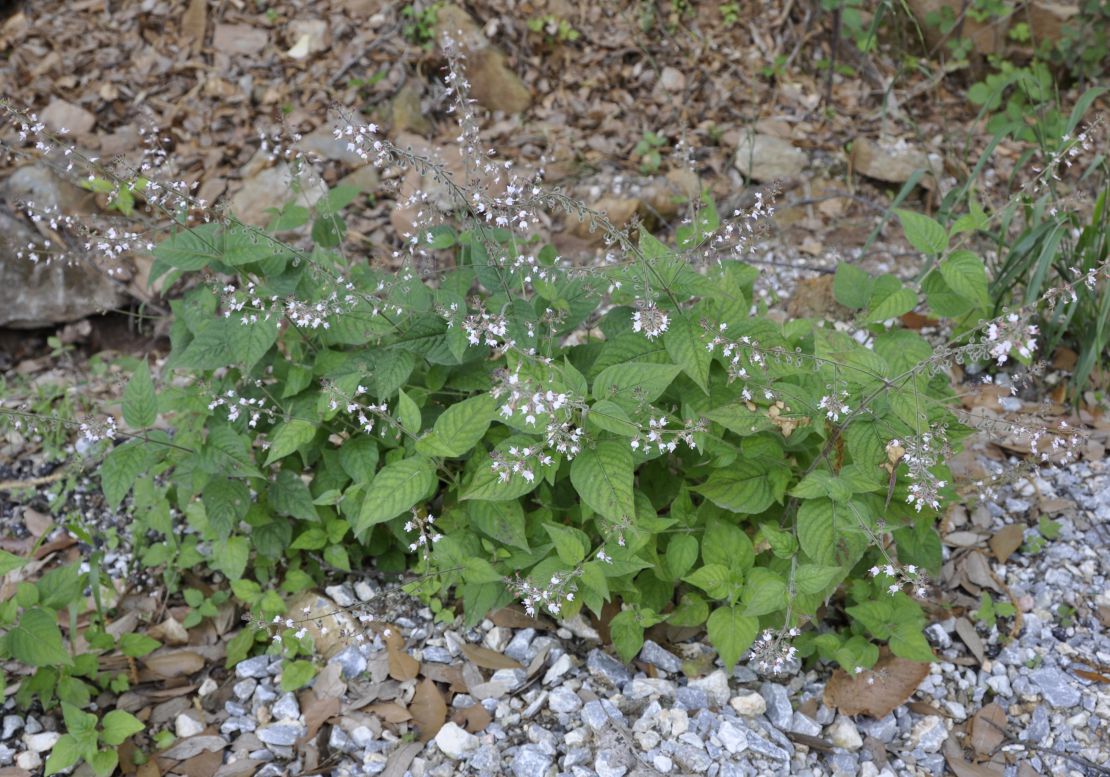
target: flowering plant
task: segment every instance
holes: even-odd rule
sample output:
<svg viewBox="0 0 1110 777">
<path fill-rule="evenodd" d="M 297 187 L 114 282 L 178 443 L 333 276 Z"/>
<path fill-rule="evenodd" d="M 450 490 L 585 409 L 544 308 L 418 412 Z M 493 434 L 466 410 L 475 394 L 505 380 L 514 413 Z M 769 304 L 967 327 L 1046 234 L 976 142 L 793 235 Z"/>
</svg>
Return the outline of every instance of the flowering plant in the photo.
<svg viewBox="0 0 1110 777">
<path fill-rule="evenodd" d="M 410 197 L 418 222 L 397 252 L 368 262 L 344 251 L 344 213 L 359 191 L 336 186 L 308 206 L 300 198 L 275 211 L 267 229 L 257 229 L 193 200 L 185 187 L 144 178 L 143 202 L 174 216 L 176 227 L 155 249 L 151 277 L 191 286 L 172 306 L 171 355 L 156 377 L 144 361 L 122 395 L 122 419 L 89 423 L 84 433 L 104 453 L 100 479 L 109 505 L 131 496 L 144 565 L 167 573 L 202 562 L 226 577 L 235 596 L 278 630 L 274 648 L 308 653 L 309 633 L 281 597 L 367 565 L 421 574 L 413 590 L 430 599 L 458 598 L 468 623 L 518 598 L 529 612 L 567 618 L 621 604 L 607 625 L 617 652 L 631 660 L 655 624 L 704 628 L 726 666 L 748 654 L 772 671 L 813 653 L 854 671 L 874 665 L 882 642 L 898 657 L 931 661 L 920 601 L 943 560 L 935 520 L 954 491 L 947 463 L 974 420 L 955 407 L 946 368 L 952 363 L 1026 358 L 1035 346 L 1030 306 L 975 325 L 968 314 L 985 307 L 986 272 L 973 254 L 949 250 L 950 232 L 928 217 L 899 212 L 909 241 L 937 261 L 921 288 L 930 307 L 961 311 L 955 341 L 938 348 L 898 322 L 919 304 L 919 289 L 844 264 L 836 274 L 836 299 L 859 314 L 849 327 L 775 317 L 758 299 L 759 272 L 741 260 L 757 224 L 772 211 L 769 197 L 723 224 L 711 197 L 702 197 L 670 247 L 636 225 L 624 229 L 532 176 L 517 175 L 482 150 L 465 80 L 453 72 L 447 79 L 461 123 L 464 172 L 390 143 L 374 126 L 342 121 L 334 132 L 365 160 L 388 170 L 414 168 L 437 189 Z M 604 234 L 604 261 L 583 266 L 564 259 L 532 232 L 551 210 L 576 217 Z M 230 664 L 247 656 L 262 635 L 246 629 L 227 648 Z M 817 614 L 834 600 L 843 604 L 841 627 Z"/>
</svg>

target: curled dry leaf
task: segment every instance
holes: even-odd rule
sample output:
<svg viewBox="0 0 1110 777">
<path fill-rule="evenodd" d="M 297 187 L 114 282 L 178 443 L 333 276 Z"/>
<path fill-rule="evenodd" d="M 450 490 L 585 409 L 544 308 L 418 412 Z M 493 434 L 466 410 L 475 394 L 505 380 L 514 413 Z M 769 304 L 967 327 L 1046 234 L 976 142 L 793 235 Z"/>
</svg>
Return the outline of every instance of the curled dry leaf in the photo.
<svg viewBox="0 0 1110 777">
<path fill-rule="evenodd" d="M 997 531 L 991 538 L 989 544 L 992 552 L 998 561 L 1005 563 L 1008 559 L 1021 545 L 1024 539 L 1024 526 L 1017 524 L 1010 524 Z"/>
<path fill-rule="evenodd" d="M 394 724 L 404 722 L 412 719 L 410 712 L 397 702 L 389 701 L 387 702 L 376 702 L 366 707 L 367 711 L 371 712 L 385 722 Z"/>
<path fill-rule="evenodd" d="M 409 705 L 409 712 L 418 729 L 420 741 L 426 742 L 433 738 L 445 723 L 448 709 L 442 694 L 433 681 L 426 678 L 417 685 L 413 698 Z"/>
<path fill-rule="evenodd" d="M 909 698 L 929 671 L 929 663 L 912 661 L 894 656 L 884 648 L 879 659 L 873 668 L 852 676 L 840 669 L 836 670 L 826 687 L 824 697 L 827 704 L 848 715 L 867 714 L 877 718 L 882 718 Z"/>
<path fill-rule="evenodd" d="M 229 743 L 220 736 L 210 735 L 199 735 L 176 741 L 169 749 L 159 754 L 160 759 L 172 761 L 186 760 L 206 751 L 220 751 L 227 747 Z"/>
<path fill-rule="evenodd" d="M 461 651 L 469 661 L 482 668 L 495 670 L 502 669 L 516 669 L 523 668 L 521 664 L 515 660 L 491 649 L 476 645 L 465 643 L 461 646 Z"/>
<path fill-rule="evenodd" d="M 1005 731 L 1007 724 L 1007 716 L 1004 710 L 997 704 L 991 703 L 980 709 L 972 718 L 970 744 L 977 755 L 985 757 L 992 756 L 1005 739 Z"/>
<path fill-rule="evenodd" d="M 949 736 L 944 745 L 943 750 L 944 757 L 950 769 L 959 777 L 1003 777 L 1004 771 L 1002 766 L 994 764 L 975 764 L 966 760 L 960 747 L 953 737 Z"/>
<path fill-rule="evenodd" d="M 455 723 L 465 728 L 468 732 L 476 734 L 484 730 L 492 720 L 490 713 L 480 704 L 474 704 L 468 707 L 456 710 L 452 718 Z"/>
<path fill-rule="evenodd" d="M 967 618 L 961 617 L 956 622 L 955 629 L 958 635 L 971 651 L 981 665 L 986 659 L 985 649 L 982 640 L 979 636 L 974 626 Z"/>
<path fill-rule="evenodd" d="M 414 679 L 418 676 L 421 665 L 404 650 L 404 641 L 399 630 L 395 627 L 387 629 L 386 644 L 389 663 L 389 673 L 392 678 L 401 682 Z"/>
<path fill-rule="evenodd" d="M 197 652 L 193 650 L 159 650 L 140 659 L 143 666 L 155 675 L 164 678 L 173 678 L 189 675 L 201 670 L 205 664 L 205 659 Z"/>
</svg>

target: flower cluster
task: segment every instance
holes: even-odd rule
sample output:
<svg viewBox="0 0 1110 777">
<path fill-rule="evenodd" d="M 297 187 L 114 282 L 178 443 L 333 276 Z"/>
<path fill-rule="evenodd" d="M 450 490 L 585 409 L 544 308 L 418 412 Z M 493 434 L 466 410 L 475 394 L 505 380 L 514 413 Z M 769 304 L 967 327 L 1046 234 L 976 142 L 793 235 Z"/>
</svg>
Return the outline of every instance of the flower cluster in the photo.
<svg viewBox="0 0 1110 777">
<path fill-rule="evenodd" d="M 234 424 L 245 412 L 249 417 L 248 424 L 249 428 L 254 428 L 264 414 L 271 422 L 276 419 L 276 412 L 262 397 L 246 397 L 239 394 L 233 389 L 228 389 L 221 395 L 214 398 L 208 405 L 209 412 L 221 407 L 226 408 L 228 421 Z M 255 387 L 262 388 L 262 382 L 256 380 Z"/>
<path fill-rule="evenodd" d="M 633 313 L 632 320 L 632 328 L 635 333 L 643 332 L 648 340 L 652 340 L 666 332 L 669 324 L 669 315 L 661 310 L 653 303 L 649 303 L 642 306 Z"/>
<path fill-rule="evenodd" d="M 833 423 L 839 422 L 842 415 L 845 416 L 850 415 L 851 409 L 847 403 L 848 395 L 848 391 L 841 391 L 839 399 L 829 395 L 822 396 L 817 406 L 819 410 L 824 410 L 826 414 L 826 418 Z"/>
<path fill-rule="evenodd" d="M 574 601 L 577 587 L 573 579 L 580 570 L 575 570 L 568 573 L 553 574 L 545 587 L 540 588 L 529 580 L 518 576 L 505 579 L 505 583 L 516 598 L 520 599 L 528 617 L 535 617 L 539 611 L 545 610 L 557 618 L 561 615 L 563 605 Z"/>
<path fill-rule="evenodd" d="M 649 428 L 646 434 L 639 433 L 631 440 L 630 444 L 633 450 L 638 450 L 642 445 L 647 449 L 655 447 L 659 453 L 673 453 L 681 442 L 693 449 L 698 448 L 693 435 L 705 431 L 705 421 L 701 419 L 686 422 L 683 429 L 666 429 L 669 419 L 665 416 L 649 418 Z M 671 439 L 665 439 L 668 434 Z"/>
<path fill-rule="evenodd" d="M 781 632 L 769 630 L 763 631 L 750 648 L 751 654 L 751 662 L 762 672 L 772 674 L 781 674 L 789 670 L 797 659 L 797 649 L 789 643 L 788 639 L 799 636 L 801 631 L 797 628 L 791 628 Z"/>
<path fill-rule="evenodd" d="M 881 566 L 872 566 L 869 570 L 870 576 L 874 578 L 883 578 L 882 582 L 891 581 L 884 586 L 888 594 L 893 595 L 903 590 L 907 586 L 912 587 L 912 596 L 923 600 L 927 595 L 929 578 L 926 572 L 913 564 L 897 565 L 891 561 Z"/>
<path fill-rule="evenodd" d="M 530 483 L 535 480 L 535 467 L 540 466 L 549 466 L 554 463 L 553 457 L 546 453 L 538 446 L 510 446 L 507 451 L 503 452 L 495 450 L 491 452 L 491 467 L 498 476 L 499 482 L 508 482 L 512 476 L 518 474 L 526 481 Z"/>
<path fill-rule="evenodd" d="M 512 372 L 501 371 L 497 376 L 498 382 L 491 391 L 491 395 L 502 403 L 499 412 L 504 418 L 510 418 L 515 414 L 522 415 L 527 425 L 535 425 L 538 416 L 547 413 L 553 413 L 566 407 L 572 398 L 566 393 L 542 389 L 536 382 L 521 376 L 519 369 Z"/>
<path fill-rule="evenodd" d="M 87 444 L 92 444 L 104 440 L 113 440 L 119 430 L 114 418 L 109 416 L 104 419 L 88 419 L 79 424 L 79 440 Z"/>
<path fill-rule="evenodd" d="M 411 534 L 415 532 L 416 536 L 413 542 L 409 544 L 409 552 L 415 552 L 422 547 L 426 556 L 428 547 L 442 539 L 443 535 L 439 533 L 434 526 L 436 517 L 430 513 L 422 513 L 414 507 L 412 513 L 412 518 L 404 524 L 404 531 Z"/>
<path fill-rule="evenodd" d="M 985 340 L 991 356 L 996 359 L 999 366 L 1005 364 L 1014 348 L 1023 358 L 1030 359 L 1036 347 L 1035 337 L 1038 333 L 1038 328 L 1016 313 L 1011 313 L 988 324 Z"/>
<path fill-rule="evenodd" d="M 925 507 L 940 509 L 939 493 L 948 483 L 938 478 L 931 470 L 945 457 L 950 456 L 952 452 L 947 443 L 945 426 L 937 426 L 929 431 L 901 440 L 895 439 L 890 441 L 887 446 L 888 456 L 907 464 L 909 480 L 907 500 L 919 512 Z"/>
<path fill-rule="evenodd" d="M 387 403 L 364 403 L 356 398 L 369 392 L 365 385 L 358 385 L 353 396 L 346 394 L 338 385 L 331 381 L 324 381 L 323 386 L 324 392 L 331 396 L 328 407 L 333 411 L 343 408 L 347 414 L 356 414 L 359 428 L 367 434 L 373 433 L 375 419 L 381 420 L 391 424 L 396 423 L 390 415 Z"/>
</svg>

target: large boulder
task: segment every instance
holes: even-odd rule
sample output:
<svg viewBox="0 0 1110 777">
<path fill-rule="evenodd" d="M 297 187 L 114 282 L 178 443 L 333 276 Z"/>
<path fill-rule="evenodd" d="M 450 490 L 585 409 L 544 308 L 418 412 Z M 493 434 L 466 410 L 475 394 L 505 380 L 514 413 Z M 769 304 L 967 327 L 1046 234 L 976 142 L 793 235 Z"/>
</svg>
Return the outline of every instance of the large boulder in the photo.
<svg viewBox="0 0 1110 777">
<path fill-rule="evenodd" d="M 52 230 L 44 222 L 39 230 L 16 208 L 18 203 L 32 203 L 36 212 L 57 210 L 64 213 L 87 218 L 92 209 L 88 207 L 89 194 L 57 177 L 47 166 L 29 165 L 16 170 L 0 188 L 0 277 L 0 325 L 15 328 L 34 328 L 72 321 L 119 306 L 126 300 L 125 287 L 118 278 L 110 277 L 100 257 L 84 251 L 79 240 L 61 230 Z M 48 261 L 44 249 L 46 239 L 64 254 Z M 27 258 L 28 245 L 37 247 L 41 258 L 36 263 Z"/>
<path fill-rule="evenodd" d="M 523 111 L 529 107 L 532 97 L 530 90 L 507 64 L 505 54 L 489 42 L 476 22 L 461 7 L 447 4 L 437 11 L 436 36 L 441 42 L 445 35 L 457 44 L 464 58 L 464 75 L 470 83 L 470 95 L 482 106 L 492 111 L 515 113 Z"/>
</svg>

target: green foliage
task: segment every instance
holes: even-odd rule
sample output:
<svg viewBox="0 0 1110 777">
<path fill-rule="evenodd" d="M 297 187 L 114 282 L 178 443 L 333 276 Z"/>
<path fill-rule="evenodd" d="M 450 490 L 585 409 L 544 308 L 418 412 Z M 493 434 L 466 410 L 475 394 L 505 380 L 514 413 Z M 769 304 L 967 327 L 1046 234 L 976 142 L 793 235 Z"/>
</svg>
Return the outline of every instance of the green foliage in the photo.
<svg viewBox="0 0 1110 777">
<path fill-rule="evenodd" d="M 653 174 L 659 171 L 662 164 L 662 151 L 668 144 L 666 137 L 650 131 L 645 131 L 641 139 L 634 148 L 633 153 L 640 161 L 640 172 L 645 175 Z"/>
<path fill-rule="evenodd" d="M 836 292 L 877 339 L 872 350 L 815 322 L 776 323 L 748 315 L 755 270 L 730 260 L 700 275 L 681 259 L 706 244 L 720 223 L 708 199 L 672 249 L 646 234 L 627 248 L 632 261 L 579 280 L 559 276 L 525 285 L 498 258 L 514 250 L 507 235 L 474 225 L 428 232 L 428 249 L 455 253 L 455 266 L 432 288 L 346 263 L 307 214 L 299 220 L 318 246 L 301 256 L 235 223 L 176 233 L 157 250 L 161 273 L 190 273 L 209 268 L 253 282 L 255 299 L 281 298 L 293 289 L 306 301 L 327 299 L 331 273 L 344 272 L 351 297 L 314 321 L 283 327 L 281 310 L 249 308 L 198 285 L 178 303 L 169 367 L 208 386 L 217 401 L 159 385 L 141 364 L 124 398 L 126 422 L 143 435 L 110 451 L 101 472 L 106 494 L 117 504 L 129 493 L 144 506 L 178 505 L 206 551 L 189 546 L 160 520 L 147 558 L 166 566 L 204 564 L 228 577 L 231 594 L 268 619 L 283 612 L 282 595 L 322 583 L 329 570 L 346 571 L 370 559 L 427 574 L 420 593 L 439 604 L 458 595 L 470 623 L 514 595 L 564 616 L 617 599 L 625 606 L 610 626 L 616 650 L 628 660 L 641 648 L 644 629 L 661 622 L 705 628 L 726 663 L 734 664 L 764 630 L 791 630 L 812 618 L 840 584 L 855 581 L 873 593 L 847 609 L 852 626 L 813 649 L 852 668 L 875 660 L 874 644 L 887 642 L 898 654 L 929 661 L 914 600 L 866 585 L 868 566 L 890 562 L 876 540 L 880 523 L 913 540 L 905 552 L 923 567 L 939 565 L 916 526 L 930 527 L 931 506 L 918 516 L 900 479 L 892 503 L 883 501 L 890 480 L 883 445 L 946 421 L 956 444 L 960 427 L 946 412 L 949 390 L 927 370 L 928 346 L 915 333 L 883 325 L 919 305 L 918 294 L 892 276 L 870 277 L 851 267 L 838 270 Z M 901 212 L 910 241 L 938 259 L 937 277 L 949 296 L 980 310 L 985 287 L 978 259 L 948 252 L 950 233 L 930 218 Z M 228 594 L 184 590 L 191 625 L 216 614 Z M 313 676 L 311 661 L 287 662 L 282 687 L 298 688 Z M 158 414 L 173 417 L 173 441 L 144 439 Z M 615 306 L 588 330 L 581 328 L 608 288 Z M 246 631 L 228 647 L 231 664 L 256 648 Z M 273 649 L 300 649 L 288 630 Z M 646 138 L 642 157 L 665 142 Z M 333 196 L 336 218 L 348 198 Z"/>
<path fill-rule="evenodd" d="M 435 43 L 435 29 L 438 17 L 439 3 L 433 3 L 422 8 L 417 4 L 411 3 L 406 5 L 401 9 L 400 14 L 403 21 L 401 29 L 402 35 L 410 42 L 430 50 Z"/>
</svg>

